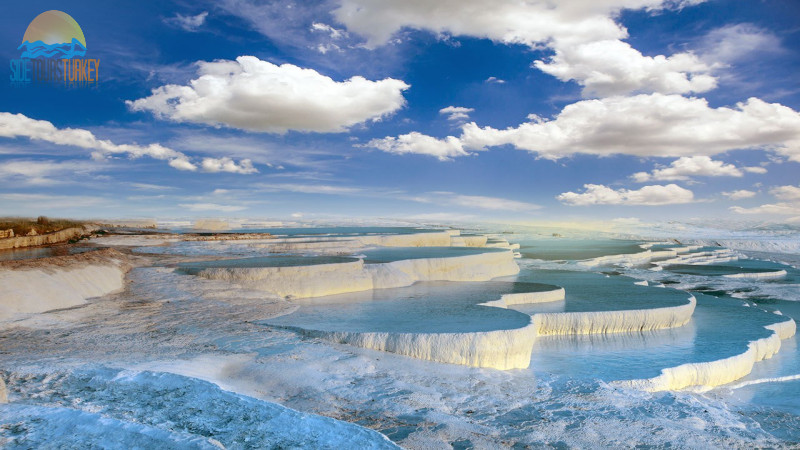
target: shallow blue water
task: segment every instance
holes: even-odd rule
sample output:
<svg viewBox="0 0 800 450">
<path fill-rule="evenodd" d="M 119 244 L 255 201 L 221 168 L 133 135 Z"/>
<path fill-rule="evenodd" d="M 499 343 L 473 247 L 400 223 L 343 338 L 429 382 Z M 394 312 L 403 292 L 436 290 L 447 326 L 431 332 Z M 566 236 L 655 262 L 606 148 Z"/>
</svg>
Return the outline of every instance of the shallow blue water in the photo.
<svg viewBox="0 0 800 450">
<path fill-rule="evenodd" d="M 698 294 L 696 311 L 688 325 L 678 328 L 648 332 L 605 335 L 562 336 L 544 337 L 537 340 L 532 358 L 531 369 L 535 372 L 564 373 L 573 378 L 599 379 L 606 381 L 647 378 L 659 375 L 662 369 L 692 362 L 707 362 L 740 354 L 747 350 L 749 341 L 769 336 L 772 332 L 763 327 L 781 320 L 773 314 L 754 308 L 743 307 L 742 302 L 732 298 L 724 299 Z"/>
<path fill-rule="evenodd" d="M 42 258 L 54 256 L 63 256 L 96 250 L 98 248 L 91 247 L 57 246 L 52 247 L 41 247 L 14 249 L 0 250 L 0 261 L 22 260 Z"/>
<path fill-rule="evenodd" d="M 486 331 L 521 328 L 529 324 L 530 316 L 513 310 L 477 305 L 484 302 L 499 299 L 503 294 L 552 290 L 555 286 L 530 283 L 498 282 L 420 282 L 408 287 L 368 291 L 293 301 L 299 305 L 301 309 L 291 314 L 266 321 L 268 324 L 326 331 L 442 333 Z"/>
<path fill-rule="evenodd" d="M 364 256 L 364 262 L 369 264 L 374 263 L 385 263 L 403 260 L 413 259 L 436 258 L 455 257 L 481 254 L 485 253 L 508 252 L 508 250 L 500 248 L 455 247 L 382 247 L 359 252 L 359 254 Z"/>
<path fill-rule="evenodd" d="M 291 267 L 354 262 L 358 261 L 358 258 L 339 256 L 267 256 L 262 257 L 226 259 L 211 261 L 203 261 L 182 263 L 177 266 L 189 272 L 194 272 L 205 269 L 212 268 L 249 268 L 272 267 Z"/>
<path fill-rule="evenodd" d="M 737 265 L 697 265 L 676 264 L 665 266 L 665 270 L 678 274 L 689 275 L 712 276 L 720 276 L 744 273 L 765 273 L 774 272 L 781 269 L 776 268 L 758 267 L 746 267 L 745 264 Z"/>
<path fill-rule="evenodd" d="M 563 312 L 602 311 L 653 308 L 686 304 L 690 294 L 674 289 L 634 285 L 635 279 L 625 276 L 563 270 L 537 270 L 523 269 L 516 278 L 520 281 L 552 284 L 564 287 L 566 292 L 566 301 L 561 303 Z M 535 304 L 526 306 L 520 305 L 513 307 L 530 313 L 551 311 L 548 304 Z"/>
<path fill-rule="evenodd" d="M 641 241 L 617 240 L 573 239 L 556 238 L 546 239 L 534 239 L 516 238 L 508 235 L 509 241 L 520 244 L 520 252 L 525 258 L 548 260 L 580 260 L 609 255 L 638 253 L 644 251 L 640 246 Z"/>
</svg>

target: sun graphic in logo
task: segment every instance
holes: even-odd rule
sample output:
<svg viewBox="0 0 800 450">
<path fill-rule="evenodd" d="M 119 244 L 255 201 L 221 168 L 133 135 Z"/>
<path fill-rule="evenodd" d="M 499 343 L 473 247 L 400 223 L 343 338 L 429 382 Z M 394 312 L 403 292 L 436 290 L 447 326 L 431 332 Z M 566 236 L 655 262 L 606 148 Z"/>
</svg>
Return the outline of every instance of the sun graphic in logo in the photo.
<svg viewBox="0 0 800 450">
<path fill-rule="evenodd" d="M 49 10 L 38 15 L 29 25 L 23 37 L 23 41 L 18 50 L 22 50 L 21 58 L 44 58 L 67 59 L 86 55 L 86 41 L 82 29 L 70 15 L 58 10 Z"/>
</svg>

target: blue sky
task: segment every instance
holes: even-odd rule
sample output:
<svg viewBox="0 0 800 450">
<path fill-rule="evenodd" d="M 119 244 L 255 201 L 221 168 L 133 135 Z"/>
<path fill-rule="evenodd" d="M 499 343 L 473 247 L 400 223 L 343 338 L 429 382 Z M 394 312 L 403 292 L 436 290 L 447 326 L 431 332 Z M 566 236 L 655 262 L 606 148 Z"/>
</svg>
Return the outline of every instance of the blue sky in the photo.
<svg viewBox="0 0 800 450">
<path fill-rule="evenodd" d="M 546 2 L 336 0 L 312 2 L 227 0 L 212 2 L 17 2 L 3 5 L 0 60 L 15 60 L 26 27 L 39 13 L 57 8 L 78 21 L 87 40 L 86 58 L 100 59 L 100 82 L 94 86 L 0 82 L 0 215 L 163 218 L 228 217 L 303 219 L 386 217 L 435 220 L 570 221 L 624 218 L 657 219 L 721 218 L 731 220 L 800 221 L 800 80 L 800 4 L 794 1 L 621 0 Z"/>
</svg>

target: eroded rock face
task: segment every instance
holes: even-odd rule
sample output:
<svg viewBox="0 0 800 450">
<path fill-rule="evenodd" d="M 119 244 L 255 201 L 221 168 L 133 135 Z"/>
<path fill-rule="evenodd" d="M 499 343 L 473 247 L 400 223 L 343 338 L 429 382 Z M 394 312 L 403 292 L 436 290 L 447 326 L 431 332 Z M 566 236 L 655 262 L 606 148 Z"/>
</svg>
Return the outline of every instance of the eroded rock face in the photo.
<svg viewBox="0 0 800 450">
<path fill-rule="evenodd" d="M 56 232 L 44 234 L 37 234 L 34 229 L 26 236 L 7 236 L 6 239 L 0 240 L 0 249 L 10 249 L 53 244 L 65 242 L 79 237 L 92 231 L 92 228 L 80 227 L 69 228 Z"/>
</svg>

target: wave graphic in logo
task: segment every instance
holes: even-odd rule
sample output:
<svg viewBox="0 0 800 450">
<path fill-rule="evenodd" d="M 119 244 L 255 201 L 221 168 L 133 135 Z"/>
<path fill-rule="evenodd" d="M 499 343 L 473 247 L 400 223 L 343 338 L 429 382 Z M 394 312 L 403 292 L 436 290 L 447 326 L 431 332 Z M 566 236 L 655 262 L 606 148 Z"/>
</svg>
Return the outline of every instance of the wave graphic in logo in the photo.
<svg viewBox="0 0 800 450">
<path fill-rule="evenodd" d="M 70 59 L 77 57 L 81 57 L 86 55 L 86 47 L 74 37 L 71 43 L 61 43 L 47 44 L 40 40 L 32 43 L 26 41 L 17 48 L 22 51 L 21 58 L 32 58 L 30 59 L 41 58 Z"/>
<path fill-rule="evenodd" d="M 69 59 L 79 56 L 84 56 L 86 52 L 86 40 L 80 25 L 69 15 L 59 10 L 49 10 L 38 15 L 28 26 L 23 37 L 22 42 L 18 49 L 23 51 L 20 57 L 29 59 L 44 58 Z"/>
</svg>

